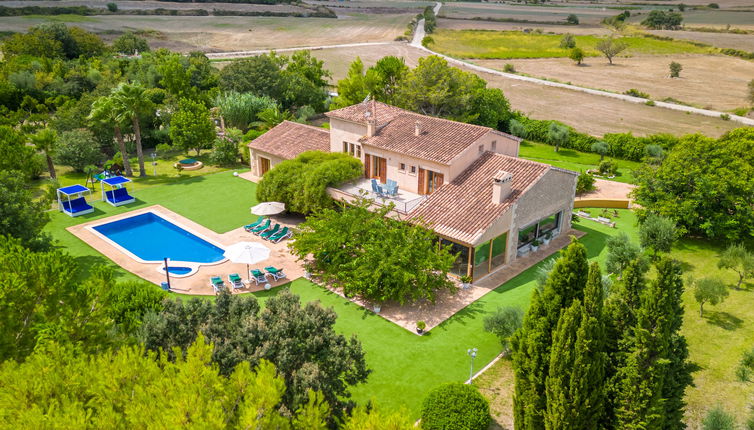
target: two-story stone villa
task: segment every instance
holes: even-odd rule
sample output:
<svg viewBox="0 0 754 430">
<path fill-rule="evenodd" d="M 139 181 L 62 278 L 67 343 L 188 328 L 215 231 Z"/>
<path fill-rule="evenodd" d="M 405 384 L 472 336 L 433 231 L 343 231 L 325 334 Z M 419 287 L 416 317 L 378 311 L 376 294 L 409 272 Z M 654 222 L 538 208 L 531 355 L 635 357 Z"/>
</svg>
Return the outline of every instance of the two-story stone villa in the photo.
<svg viewBox="0 0 754 430">
<path fill-rule="evenodd" d="M 348 200 L 365 191 L 378 204 L 394 203 L 396 215 L 402 219 L 425 222 L 434 230 L 443 244 L 449 244 L 459 256 L 453 268 L 454 274 L 469 275 L 478 280 L 530 251 L 534 241 L 545 242 L 569 229 L 577 178 L 577 173 L 544 164 L 518 158 L 520 139 L 489 128 L 421 115 L 379 102 L 371 101 L 328 112 L 330 130 L 285 121 L 249 144 L 252 174 L 262 177 L 275 164 L 309 150 L 344 152 L 360 159 L 364 165 L 364 179 L 330 190 L 332 197 Z M 397 183 L 397 193 L 387 196 L 374 193 L 372 179 L 383 185 L 389 181 Z"/>
</svg>

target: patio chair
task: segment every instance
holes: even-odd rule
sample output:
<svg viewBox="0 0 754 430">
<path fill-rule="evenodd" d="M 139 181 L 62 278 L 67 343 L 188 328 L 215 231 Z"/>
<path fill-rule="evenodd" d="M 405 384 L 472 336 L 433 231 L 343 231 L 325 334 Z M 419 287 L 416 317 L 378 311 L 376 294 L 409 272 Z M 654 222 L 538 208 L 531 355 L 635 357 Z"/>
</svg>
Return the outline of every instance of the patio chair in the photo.
<svg viewBox="0 0 754 430">
<path fill-rule="evenodd" d="M 269 237 L 269 241 L 274 243 L 278 243 L 284 239 L 288 238 L 292 236 L 292 232 L 287 226 L 282 229 L 273 235 Z"/>
<path fill-rule="evenodd" d="M 244 228 L 247 232 L 251 232 L 252 229 L 258 226 L 264 222 L 265 217 L 260 215 L 257 221 L 250 224 L 244 226 Z"/>
<path fill-rule="evenodd" d="M 262 239 L 267 240 L 272 236 L 277 233 L 280 229 L 280 224 L 276 223 L 274 227 L 259 234 L 259 235 Z"/>
<path fill-rule="evenodd" d="M 371 181 L 372 191 L 376 194 L 381 197 L 384 196 L 384 192 L 383 192 L 382 188 L 376 179 L 371 179 Z"/>
<path fill-rule="evenodd" d="M 257 269 L 251 269 L 250 272 L 251 277 L 258 286 L 261 282 L 263 284 L 267 282 L 266 274 L 261 271 Z"/>
<path fill-rule="evenodd" d="M 241 277 L 237 273 L 233 273 L 228 275 L 228 279 L 229 281 L 232 285 L 234 289 L 239 289 L 244 288 L 244 285 Z"/>
<path fill-rule="evenodd" d="M 265 272 L 266 270 L 267 274 L 271 275 L 275 281 L 279 280 L 280 279 L 286 278 L 286 276 L 282 269 L 278 269 L 272 266 L 267 266 L 269 267 L 265 267 Z"/>
<path fill-rule="evenodd" d="M 210 280 L 210 284 L 216 294 L 225 288 L 225 284 L 221 277 L 217 276 L 213 276 Z"/>
<path fill-rule="evenodd" d="M 270 227 L 271 222 L 272 221 L 268 218 L 264 223 L 255 227 L 251 229 L 251 233 L 258 234 L 266 230 Z"/>
<path fill-rule="evenodd" d="M 390 196 L 394 196 L 397 195 L 398 187 L 398 183 L 394 180 L 388 179 L 386 184 L 387 192 Z"/>
</svg>

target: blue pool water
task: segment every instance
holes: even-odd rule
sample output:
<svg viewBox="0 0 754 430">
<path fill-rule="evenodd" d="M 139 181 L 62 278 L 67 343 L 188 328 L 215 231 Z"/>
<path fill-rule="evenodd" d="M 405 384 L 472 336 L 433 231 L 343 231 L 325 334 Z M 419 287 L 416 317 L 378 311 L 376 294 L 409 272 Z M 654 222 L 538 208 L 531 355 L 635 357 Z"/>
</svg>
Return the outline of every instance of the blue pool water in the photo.
<svg viewBox="0 0 754 430">
<path fill-rule="evenodd" d="M 168 270 L 169 273 L 176 275 L 185 275 L 191 272 L 194 269 L 187 267 L 183 267 L 169 266 L 167 270 Z"/>
<path fill-rule="evenodd" d="M 141 259 L 150 262 L 160 262 L 167 257 L 174 261 L 181 261 L 201 263 L 214 263 L 224 259 L 224 250 L 198 237 L 153 213 L 149 212 L 143 214 L 93 227 L 97 231 Z"/>
</svg>

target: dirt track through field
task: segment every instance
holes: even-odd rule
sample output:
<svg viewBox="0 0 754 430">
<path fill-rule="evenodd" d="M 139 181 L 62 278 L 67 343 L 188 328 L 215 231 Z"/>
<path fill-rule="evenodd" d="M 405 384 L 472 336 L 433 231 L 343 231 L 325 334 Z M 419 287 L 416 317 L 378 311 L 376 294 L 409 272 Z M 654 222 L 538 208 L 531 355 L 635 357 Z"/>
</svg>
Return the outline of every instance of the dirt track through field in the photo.
<svg viewBox="0 0 754 430">
<path fill-rule="evenodd" d="M 446 59 L 450 63 L 475 71 L 507 78 L 547 86 L 569 90 L 583 92 L 589 94 L 613 98 L 624 101 L 640 104 L 644 104 L 648 101 L 643 98 L 630 96 L 622 94 L 618 94 L 556 82 L 504 72 L 484 67 L 438 53 L 422 46 L 421 42 L 424 36 L 424 18 L 417 25 L 417 30 L 411 43 L 412 46 L 425 51 L 432 55 L 436 55 Z M 754 126 L 754 119 L 717 111 L 686 106 L 666 102 L 656 101 L 655 106 L 704 116 L 720 118 L 723 114 L 727 115 L 729 119 L 745 125 Z M 442 3 L 438 2 L 435 7 L 435 14 L 437 14 L 442 6 Z"/>
</svg>

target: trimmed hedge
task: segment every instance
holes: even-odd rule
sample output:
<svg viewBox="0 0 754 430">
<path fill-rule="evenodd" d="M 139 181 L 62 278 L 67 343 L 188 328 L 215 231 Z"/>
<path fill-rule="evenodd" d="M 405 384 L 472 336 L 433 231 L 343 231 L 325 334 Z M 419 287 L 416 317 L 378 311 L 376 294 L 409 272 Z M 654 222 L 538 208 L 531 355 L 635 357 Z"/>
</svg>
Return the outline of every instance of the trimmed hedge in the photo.
<svg viewBox="0 0 754 430">
<path fill-rule="evenodd" d="M 642 161 L 646 155 L 646 147 L 650 145 L 658 145 L 667 151 L 678 143 L 679 138 L 670 134 L 659 134 L 643 137 L 636 137 L 629 133 L 613 133 L 605 134 L 601 140 L 608 144 L 608 156 L 615 158 L 636 161 Z M 594 152 L 591 146 L 600 139 L 587 134 L 578 132 L 572 128 L 556 121 L 550 120 L 535 120 L 519 114 L 515 119 L 524 127 L 523 138 L 552 145 L 548 135 L 548 131 L 551 123 L 561 124 L 570 130 L 570 138 L 568 142 L 560 147 L 586 152 Z"/>
<path fill-rule="evenodd" d="M 460 383 L 446 383 L 432 390 L 424 401 L 422 409 L 421 428 L 427 430 L 486 430 L 489 426 L 491 418 L 489 404 L 476 387 Z"/>
</svg>

